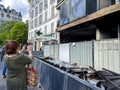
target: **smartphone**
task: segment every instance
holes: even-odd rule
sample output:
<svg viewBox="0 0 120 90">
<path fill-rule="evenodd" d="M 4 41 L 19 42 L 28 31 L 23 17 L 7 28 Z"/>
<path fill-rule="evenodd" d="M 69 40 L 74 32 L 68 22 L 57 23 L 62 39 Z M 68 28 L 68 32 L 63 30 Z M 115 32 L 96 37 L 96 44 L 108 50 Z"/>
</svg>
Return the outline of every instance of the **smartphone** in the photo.
<svg viewBox="0 0 120 90">
<path fill-rule="evenodd" d="M 28 43 L 25 44 L 25 49 L 27 50 Z"/>
</svg>

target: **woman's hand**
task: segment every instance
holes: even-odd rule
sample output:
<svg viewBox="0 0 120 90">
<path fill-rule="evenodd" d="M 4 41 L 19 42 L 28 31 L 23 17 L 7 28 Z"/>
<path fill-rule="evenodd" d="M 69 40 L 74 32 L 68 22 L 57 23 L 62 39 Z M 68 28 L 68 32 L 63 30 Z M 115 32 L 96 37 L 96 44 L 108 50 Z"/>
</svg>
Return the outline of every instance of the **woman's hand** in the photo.
<svg viewBox="0 0 120 90">
<path fill-rule="evenodd" d="M 28 51 L 32 52 L 32 46 L 30 45 L 27 46 L 27 51 L 30 52 Z"/>
<path fill-rule="evenodd" d="M 23 49 L 18 52 L 21 53 L 25 51 L 25 45 L 21 48 Z"/>
<path fill-rule="evenodd" d="M 30 45 L 27 46 L 27 50 L 29 53 L 29 57 L 32 58 L 33 57 L 32 52 L 32 46 Z"/>
</svg>

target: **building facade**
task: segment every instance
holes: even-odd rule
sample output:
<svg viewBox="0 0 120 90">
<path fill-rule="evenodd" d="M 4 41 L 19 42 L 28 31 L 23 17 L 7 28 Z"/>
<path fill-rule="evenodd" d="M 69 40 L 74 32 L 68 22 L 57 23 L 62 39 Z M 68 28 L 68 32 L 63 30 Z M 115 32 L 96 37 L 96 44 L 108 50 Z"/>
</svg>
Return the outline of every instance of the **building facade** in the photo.
<svg viewBox="0 0 120 90">
<path fill-rule="evenodd" d="M 17 12 L 17 11 L 13 9 L 9 10 L 11 9 L 8 7 L 6 8 L 2 5 L 0 5 L 0 25 L 1 25 L 6 21 L 12 21 L 10 20 L 17 21 L 22 21 L 22 17 L 21 12 Z"/>
<path fill-rule="evenodd" d="M 28 0 L 29 4 L 30 4 L 29 13 L 29 24 L 28 37 L 28 41 L 32 42 L 34 46 L 34 50 L 39 50 L 40 48 L 40 46 L 41 48 L 43 44 L 52 40 L 53 40 L 57 41 L 58 39 L 58 34 L 56 32 L 57 23 L 58 19 L 59 18 L 57 9 L 55 7 L 57 4 L 57 0 Z"/>
<path fill-rule="evenodd" d="M 81 41 L 98 40 L 105 39 L 116 38 L 120 38 L 120 22 L 119 18 L 120 12 L 119 5 L 120 7 L 120 0 L 60 0 L 56 7 L 60 10 L 60 22 L 58 27 L 56 31 L 60 33 L 60 43 L 78 42 Z"/>
</svg>

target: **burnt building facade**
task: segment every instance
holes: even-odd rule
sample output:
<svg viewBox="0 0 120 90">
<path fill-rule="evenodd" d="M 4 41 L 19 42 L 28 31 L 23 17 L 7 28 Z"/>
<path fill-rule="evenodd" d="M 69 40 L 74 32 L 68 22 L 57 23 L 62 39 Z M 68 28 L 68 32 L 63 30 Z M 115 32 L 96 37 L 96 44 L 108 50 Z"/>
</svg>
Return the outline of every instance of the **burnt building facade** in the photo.
<svg viewBox="0 0 120 90">
<path fill-rule="evenodd" d="M 59 11 L 60 9 L 60 19 L 58 23 L 57 33 L 58 31 L 60 34 L 60 43 L 77 42 L 81 41 L 98 40 L 105 39 L 116 38 L 120 38 L 120 32 L 119 34 L 120 28 L 120 18 L 119 20 L 120 12 L 120 5 L 119 0 L 62 0 L 58 2 L 57 6 L 56 6 Z"/>
</svg>

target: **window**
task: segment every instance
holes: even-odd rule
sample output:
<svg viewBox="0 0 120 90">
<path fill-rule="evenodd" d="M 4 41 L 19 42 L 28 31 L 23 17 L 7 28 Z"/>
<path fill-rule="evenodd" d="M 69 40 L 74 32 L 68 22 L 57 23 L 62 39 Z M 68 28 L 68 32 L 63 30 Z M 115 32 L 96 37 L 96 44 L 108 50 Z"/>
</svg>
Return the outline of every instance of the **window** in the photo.
<svg viewBox="0 0 120 90">
<path fill-rule="evenodd" d="M 32 10 L 30 16 L 32 19 L 34 15 L 34 10 Z"/>
<path fill-rule="evenodd" d="M 31 13 L 31 18 L 33 18 L 34 14 L 34 13 L 33 9 Z"/>
<path fill-rule="evenodd" d="M 31 32 L 32 39 L 34 36 L 34 32 Z"/>
<path fill-rule="evenodd" d="M 37 16 L 38 12 L 38 7 L 36 7 L 35 10 L 35 16 Z"/>
<path fill-rule="evenodd" d="M 6 13 L 6 17 L 9 17 L 11 15 L 7 14 Z"/>
<path fill-rule="evenodd" d="M 9 19 L 12 17 L 8 14 L 6 14 L 6 17 Z"/>
<path fill-rule="evenodd" d="M 4 15 L 5 14 L 1 13 L 1 17 L 4 17 Z"/>
<path fill-rule="evenodd" d="M 44 30 L 45 36 L 47 33 L 47 25 L 46 27 L 45 25 Z"/>
<path fill-rule="evenodd" d="M 37 25 L 37 19 L 36 17 L 34 24 L 35 22 L 35 28 Z"/>
<path fill-rule="evenodd" d="M 38 2 L 38 0 L 35 0 L 35 4 L 39 3 Z"/>
<path fill-rule="evenodd" d="M 4 22 L 5 21 L 1 21 L 1 26 Z"/>
<path fill-rule="evenodd" d="M 55 1 L 56 0 L 50 0 L 50 4 L 53 4 Z"/>
<path fill-rule="evenodd" d="M 55 14 L 54 13 L 54 6 L 52 6 L 51 9 L 51 18 L 53 18 Z"/>
<path fill-rule="evenodd" d="M 30 8 L 32 8 L 32 2 L 30 2 Z"/>
<path fill-rule="evenodd" d="M 30 12 L 29 16 L 31 19 L 32 13 L 32 12 Z"/>
<path fill-rule="evenodd" d="M 32 0 L 31 4 L 32 6 L 33 8 L 34 6 L 34 0 Z"/>
<path fill-rule="evenodd" d="M 42 13 L 43 7 L 43 3 L 42 1 L 39 5 L 39 13 Z"/>
<path fill-rule="evenodd" d="M 30 33 L 29 31 L 28 36 L 30 38 L 31 38 Z"/>
<path fill-rule="evenodd" d="M 29 29 L 33 28 L 32 27 L 32 21 L 30 21 L 29 24 Z"/>
<path fill-rule="evenodd" d="M 47 9 L 48 7 L 48 0 L 44 0 L 44 9 Z"/>
<path fill-rule="evenodd" d="M 54 23 L 55 22 L 51 23 L 51 33 L 55 32 L 54 31 Z"/>
<path fill-rule="evenodd" d="M 33 21 L 30 21 L 30 29 L 33 28 Z"/>
<path fill-rule="evenodd" d="M 42 15 L 40 15 L 39 18 L 39 24 L 42 24 Z"/>
<path fill-rule="evenodd" d="M 36 32 L 37 32 L 35 29 L 34 34 L 35 38 L 37 36 Z"/>
<path fill-rule="evenodd" d="M 36 19 L 34 19 L 34 20 L 33 24 L 34 22 L 33 27 L 37 26 L 36 25 Z"/>
<path fill-rule="evenodd" d="M 33 28 L 33 20 L 31 23 L 31 28 Z"/>
<path fill-rule="evenodd" d="M 45 13 L 45 21 L 47 21 L 47 10 Z"/>
</svg>

